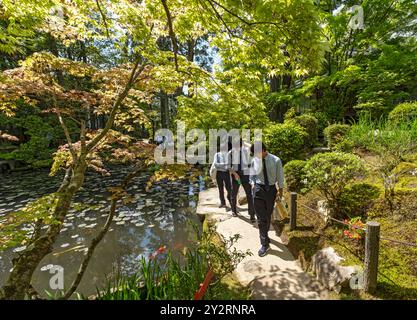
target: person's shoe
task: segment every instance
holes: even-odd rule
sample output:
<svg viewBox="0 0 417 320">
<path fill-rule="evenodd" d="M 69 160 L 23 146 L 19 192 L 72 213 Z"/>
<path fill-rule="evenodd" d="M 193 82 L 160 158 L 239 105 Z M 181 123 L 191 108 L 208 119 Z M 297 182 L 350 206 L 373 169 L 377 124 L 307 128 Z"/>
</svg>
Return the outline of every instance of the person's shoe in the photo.
<svg viewBox="0 0 417 320">
<path fill-rule="evenodd" d="M 256 220 L 255 216 L 250 216 L 250 219 L 251 223 L 255 223 L 256 221 Z"/>
<path fill-rule="evenodd" d="M 235 212 L 232 213 L 233 217 L 237 217 L 239 215 Z"/>
<path fill-rule="evenodd" d="M 270 249 L 269 245 L 267 246 L 261 246 L 261 247 L 258 252 L 258 255 L 261 257 L 265 256 Z"/>
<path fill-rule="evenodd" d="M 219 207 L 220 208 L 226 207 L 226 205 L 224 204 L 220 204 Z"/>
</svg>

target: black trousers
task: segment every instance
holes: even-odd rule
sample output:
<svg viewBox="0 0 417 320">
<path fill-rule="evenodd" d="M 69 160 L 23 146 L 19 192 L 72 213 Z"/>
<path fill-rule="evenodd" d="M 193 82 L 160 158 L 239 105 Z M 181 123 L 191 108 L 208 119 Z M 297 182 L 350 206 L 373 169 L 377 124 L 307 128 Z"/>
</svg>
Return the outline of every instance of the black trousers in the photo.
<svg viewBox="0 0 417 320">
<path fill-rule="evenodd" d="M 268 235 L 269 227 L 270 229 L 271 218 L 277 193 L 276 185 L 270 186 L 267 188 L 263 185 L 256 184 L 254 190 L 254 205 L 258 223 L 260 238 L 261 245 L 268 246 L 270 242 Z"/>
<path fill-rule="evenodd" d="M 252 188 L 249 182 L 249 179 L 248 181 L 242 180 L 241 184 L 244 189 L 247 198 L 248 204 L 248 211 L 250 216 L 254 216 L 255 214 L 254 204 L 253 201 Z M 240 185 L 238 183 L 233 177 L 232 179 L 232 202 L 231 204 L 232 212 L 237 213 L 237 197 L 239 190 Z"/>
<path fill-rule="evenodd" d="M 219 198 L 222 205 L 225 205 L 226 203 L 224 195 L 224 186 L 226 189 L 227 194 L 227 198 L 231 206 L 232 206 L 231 197 L 231 180 L 229 172 L 227 172 L 217 171 L 216 178 L 216 180 L 219 192 Z"/>
</svg>

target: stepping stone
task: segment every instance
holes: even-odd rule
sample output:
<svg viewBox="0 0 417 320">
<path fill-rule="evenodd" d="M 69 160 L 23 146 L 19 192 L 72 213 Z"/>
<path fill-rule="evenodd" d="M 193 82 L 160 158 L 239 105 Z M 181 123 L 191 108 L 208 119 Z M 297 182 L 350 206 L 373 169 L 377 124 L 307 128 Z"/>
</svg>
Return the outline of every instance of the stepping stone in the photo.
<svg viewBox="0 0 417 320">
<path fill-rule="evenodd" d="M 41 271 L 46 271 L 50 269 L 54 266 L 53 264 L 50 264 L 46 265 L 40 268 Z"/>
<path fill-rule="evenodd" d="M 18 252 L 24 251 L 26 248 L 26 246 L 20 246 L 22 247 L 18 247 L 14 249 L 13 248 L 13 252 L 17 253 Z"/>
</svg>

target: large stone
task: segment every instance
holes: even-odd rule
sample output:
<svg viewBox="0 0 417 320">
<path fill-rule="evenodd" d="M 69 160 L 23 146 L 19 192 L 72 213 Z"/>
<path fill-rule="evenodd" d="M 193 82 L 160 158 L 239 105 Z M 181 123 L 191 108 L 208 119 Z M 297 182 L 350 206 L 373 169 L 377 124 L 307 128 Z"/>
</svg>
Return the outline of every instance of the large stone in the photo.
<svg viewBox="0 0 417 320">
<path fill-rule="evenodd" d="M 329 221 L 330 211 L 327 205 L 327 201 L 325 200 L 320 200 L 317 202 L 318 212 L 319 212 L 322 219 L 327 223 L 328 219 Z"/>
<path fill-rule="evenodd" d="M 344 260 L 344 258 L 340 257 L 336 252 L 333 247 L 328 247 L 319 251 L 313 255 L 312 260 L 312 270 L 315 274 L 317 280 L 324 285 L 327 289 L 337 291 L 335 292 L 340 292 L 341 288 L 347 286 L 354 275 L 357 274 L 360 269 L 359 266 L 341 266 L 340 262 Z"/>
</svg>

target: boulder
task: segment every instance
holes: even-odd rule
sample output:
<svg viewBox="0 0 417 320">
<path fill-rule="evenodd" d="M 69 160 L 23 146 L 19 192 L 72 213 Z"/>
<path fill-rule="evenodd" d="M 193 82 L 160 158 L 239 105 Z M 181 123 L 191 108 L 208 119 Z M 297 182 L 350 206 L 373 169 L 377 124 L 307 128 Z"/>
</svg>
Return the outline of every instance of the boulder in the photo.
<svg viewBox="0 0 417 320">
<path fill-rule="evenodd" d="M 318 213 L 319 212 L 322 219 L 327 223 L 329 219 L 330 213 L 330 211 L 327 206 L 327 201 L 323 200 L 321 200 L 317 202 Z"/>
<path fill-rule="evenodd" d="M 335 292 L 340 292 L 341 288 L 348 286 L 354 276 L 359 273 L 360 267 L 358 266 L 341 266 L 340 262 L 344 260 L 344 258 L 340 257 L 336 252 L 333 247 L 326 247 L 313 255 L 311 263 L 312 269 L 316 276 L 316 279 L 322 283 L 327 289 L 337 291 Z"/>
</svg>

